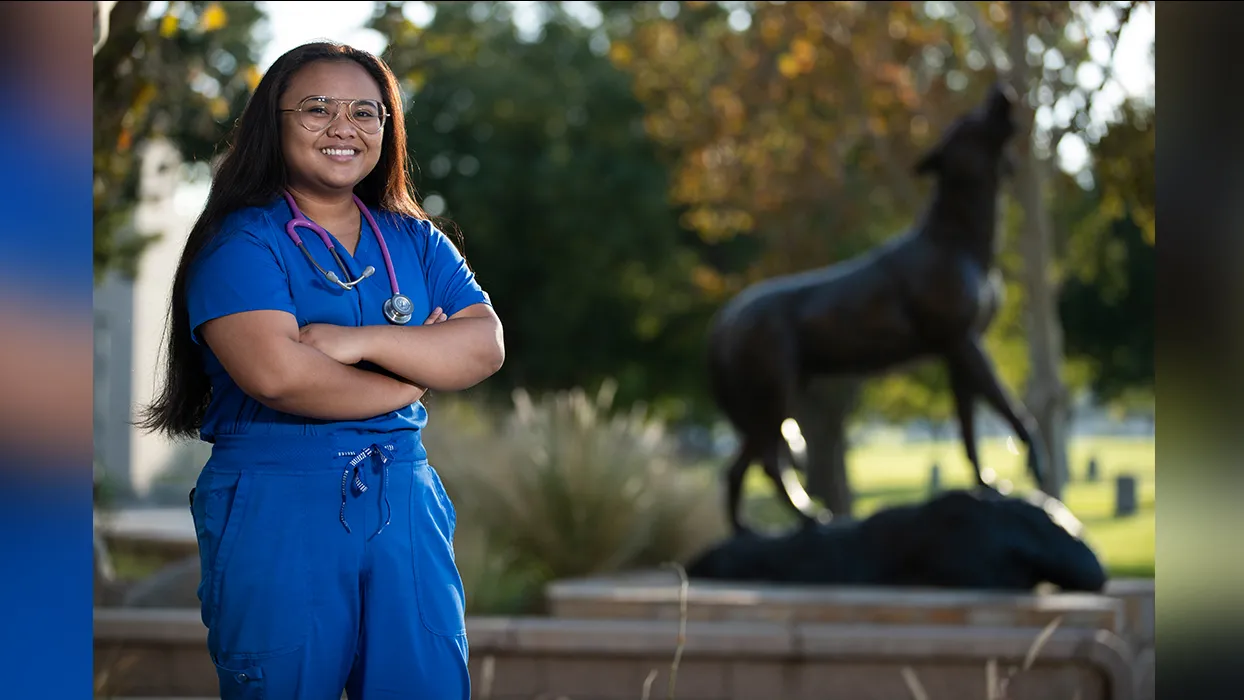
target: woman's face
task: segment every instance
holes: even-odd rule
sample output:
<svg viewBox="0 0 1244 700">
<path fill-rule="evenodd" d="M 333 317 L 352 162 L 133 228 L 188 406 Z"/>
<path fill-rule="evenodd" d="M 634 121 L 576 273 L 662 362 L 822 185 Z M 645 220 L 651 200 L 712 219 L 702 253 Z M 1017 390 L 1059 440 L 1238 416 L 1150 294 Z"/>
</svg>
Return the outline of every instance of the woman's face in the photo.
<svg viewBox="0 0 1244 700">
<path fill-rule="evenodd" d="M 381 88 L 363 67 L 353 61 L 319 61 L 306 65 L 294 74 L 279 102 L 280 110 L 294 110 L 303 107 L 303 112 L 282 112 L 281 117 L 282 148 L 291 188 L 322 193 L 349 192 L 373 170 L 380 159 L 384 129 L 372 134 L 358 125 L 378 124 L 373 108 L 383 105 Z M 328 97 L 328 101 L 306 102 L 307 97 Z M 352 108 L 349 100 L 368 100 L 372 102 L 355 102 Z"/>
</svg>

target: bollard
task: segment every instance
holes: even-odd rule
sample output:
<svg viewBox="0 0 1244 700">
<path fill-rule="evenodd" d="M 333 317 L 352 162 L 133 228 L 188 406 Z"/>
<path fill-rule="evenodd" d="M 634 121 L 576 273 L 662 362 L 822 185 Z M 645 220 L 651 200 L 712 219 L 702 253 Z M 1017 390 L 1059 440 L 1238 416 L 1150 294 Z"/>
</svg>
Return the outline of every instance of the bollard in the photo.
<svg viewBox="0 0 1244 700">
<path fill-rule="evenodd" d="M 1136 514 L 1138 507 L 1137 481 L 1133 475 L 1118 475 L 1116 479 L 1116 497 L 1115 518 L 1121 518 Z"/>
<path fill-rule="evenodd" d="M 1088 462 L 1086 473 L 1086 483 L 1097 483 L 1100 479 L 1099 463 L 1095 457 L 1091 457 Z"/>
<path fill-rule="evenodd" d="M 940 465 L 934 461 L 930 468 L 928 488 L 929 492 L 935 494 L 941 490 L 941 482 Z"/>
</svg>

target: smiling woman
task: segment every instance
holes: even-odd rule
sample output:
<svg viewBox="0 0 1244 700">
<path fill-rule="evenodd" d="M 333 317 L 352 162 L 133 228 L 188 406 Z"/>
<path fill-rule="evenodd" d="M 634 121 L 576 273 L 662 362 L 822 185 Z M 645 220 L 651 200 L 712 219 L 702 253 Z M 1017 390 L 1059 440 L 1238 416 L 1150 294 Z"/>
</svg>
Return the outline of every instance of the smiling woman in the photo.
<svg viewBox="0 0 1244 700">
<path fill-rule="evenodd" d="M 332 204 L 340 204 L 338 193 L 360 181 L 377 166 L 383 145 L 382 131 L 386 114 L 380 85 L 362 66 L 353 62 L 331 62 L 321 61 L 308 66 L 294 75 L 280 102 L 280 111 L 290 122 L 282 131 L 282 151 L 289 173 L 287 188 L 312 219 L 334 231 L 352 253 L 359 239 L 360 219 L 352 206 L 332 212 Z M 287 128 L 296 123 L 302 128 Z"/>
<path fill-rule="evenodd" d="M 165 386 L 146 413 L 143 427 L 213 443 L 212 454 L 190 496 L 201 557 L 200 603 L 223 700 L 264 696 L 297 699 L 385 694 L 467 700 L 470 696 L 462 587 L 452 555 L 457 516 L 421 443 L 428 416 L 419 400 L 428 388 L 449 392 L 469 387 L 497 372 L 505 356 L 501 324 L 464 258 L 415 203 L 406 178 L 406 129 L 396 81 L 386 64 L 368 53 L 332 43 L 301 45 L 278 59 L 261 81 L 241 117 L 202 214 L 191 232 L 175 277 Z"/>
</svg>

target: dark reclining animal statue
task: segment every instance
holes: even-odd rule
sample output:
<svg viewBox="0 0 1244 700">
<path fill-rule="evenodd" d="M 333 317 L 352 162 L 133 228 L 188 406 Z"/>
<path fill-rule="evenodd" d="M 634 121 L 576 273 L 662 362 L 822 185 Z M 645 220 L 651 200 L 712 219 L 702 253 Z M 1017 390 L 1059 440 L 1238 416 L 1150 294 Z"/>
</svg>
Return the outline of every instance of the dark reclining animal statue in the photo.
<svg viewBox="0 0 1244 700">
<path fill-rule="evenodd" d="M 867 376 L 928 358 L 939 358 L 948 369 L 966 454 L 980 486 L 990 486 L 981 471 L 972 419 L 974 401 L 981 397 L 1006 420 L 1028 450 L 1028 467 L 1039 488 L 1046 489 L 1045 461 L 1035 420 L 1003 387 L 980 340 L 1000 306 L 1001 286 L 995 267 L 998 201 L 1001 181 L 1010 168 L 1006 147 L 1016 132 L 1010 88 L 998 84 L 975 110 L 959 118 L 918 162 L 915 173 L 935 178 L 931 201 L 911 230 L 856 258 L 811 271 L 763 281 L 744 290 L 717 313 L 708 337 L 709 380 L 716 403 L 739 435 L 739 451 L 726 471 L 728 516 L 735 533 L 745 529 L 738 515 L 744 475 L 758 460 L 784 500 L 808 526 L 828 519 L 829 513 L 816 509 L 794 475 L 792 450 L 780 431 L 783 422 L 795 414 L 794 400 L 812 377 L 827 375 Z"/>
<path fill-rule="evenodd" d="M 886 508 L 861 521 L 838 520 L 773 536 L 742 532 L 705 550 L 686 566 L 689 578 L 760 583 L 815 585 L 890 586 L 985 590 L 1032 591 L 1038 584 L 1051 583 L 1066 591 L 1101 592 L 1108 577 L 1097 556 L 1078 535 L 1078 520 L 1069 524 L 1055 520 L 1067 512 L 1017 499 L 959 490 L 946 492 L 923 503 Z"/>
</svg>

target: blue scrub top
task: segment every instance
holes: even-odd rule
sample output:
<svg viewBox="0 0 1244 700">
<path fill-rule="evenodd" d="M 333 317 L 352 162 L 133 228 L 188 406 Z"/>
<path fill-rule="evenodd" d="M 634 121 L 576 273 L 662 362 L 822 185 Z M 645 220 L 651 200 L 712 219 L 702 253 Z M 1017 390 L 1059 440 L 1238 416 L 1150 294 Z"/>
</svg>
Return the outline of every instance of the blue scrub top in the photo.
<svg viewBox="0 0 1244 700">
<path fill-rule="evenodd" d="M 306 248 L 324 270 L 336 272 L 341 279 L 356 279 L 368 264 L 376 271 L 352 290 L 341 289 L 316 270 L 287 234 L 284 226 L 294 217 L 284 198 L 278 195 L 270 205 L 243 209 L 228 216 L 217 233 L 191 266 L 187 289 L 188 312 L 194 340 L 201 345 L 213 393 L 200 434 L 203 441 L 214 442 L 217 435 L 256 434 L 279 436 L 312 436 L 419 431 L 425 426 L 427 415 L 422 402 L 366 421 L 322 421 L 272 410 L 247 395 L 231 379 L 210 348 L 201 342 L 196 330 L 206 321 L 236 313 L 255 310 L 279 310 L 294 314 L 300 327 L 313 322 L 353 327 L 386 323 L 382 305 L 392 295 L 388 273 L 376 237 L 360 211 L 361 237 L 353 257 L 334 236 L 332 240 L 347 269 L 344 275 L 318 235 L 305 226 L 296 229 Z M 371 211 L 384 237 L 400 289 L 415 305 L 411 325 L 421 324 L 438 305 L 448 317 L 474 304 L 491 302 L 454 244 L 430 222 L 382 210 Z"/>
</svg>

